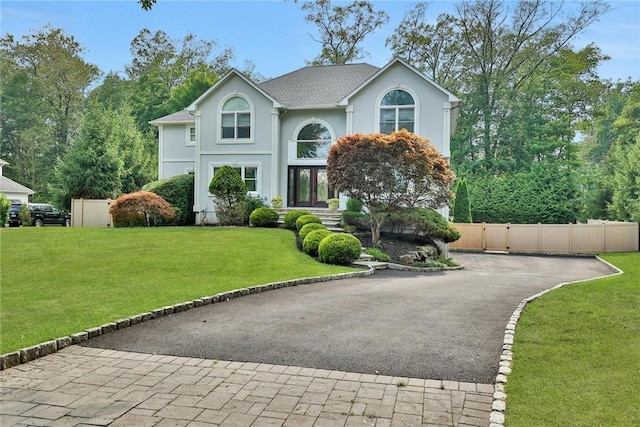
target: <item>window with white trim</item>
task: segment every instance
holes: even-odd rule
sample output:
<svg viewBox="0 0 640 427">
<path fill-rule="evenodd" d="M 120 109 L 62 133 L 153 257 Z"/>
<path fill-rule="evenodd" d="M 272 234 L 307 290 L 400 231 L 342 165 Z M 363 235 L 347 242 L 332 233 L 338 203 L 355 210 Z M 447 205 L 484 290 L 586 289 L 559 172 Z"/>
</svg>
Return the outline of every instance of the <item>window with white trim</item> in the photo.
<svg viewBox="0 0 640 427">
<path fill-rule="evenodd" d="M 248 193 L 257 193 L 259 188 L 258 183 L 258 165 L 252 165 L 240 166 L 234 165 L 230 167 L 237 171 L 240 175 L 247 188 Z M 218 170 L 224 166 L 220 165 L 218 166 L 213 166 L 213 168 L 211 177 L 213 177 Z"/>
<path fill-rule="evenodd" d="M 226 101 L 222 107 L 221 118 L 221 139 L 226 140 L 246 140 L 251 138 L 251 108 L 247 100 L 238 96 L 234 96 Z"/>
<path fill-rule="evenodd" d="M 296 159 L 323 158 L 327 158 L 332 141 L 332 137 L 331 133 L 327 127 L 319 123 L 309 123 L 302 128 L 298 134 L 296 140 Z"/>
<path fill-rule="evenodd" d="M 186 125 L 186 145 L 195 145 L 196 137 L 196 130 L 195 126 L 190 125 Z"/>
<path fill-rule="evenodd" d="M 405 129 L 410 132 L 414 132 L 415 118 L 415 103 L 413 98 L 408 92 L 398 89 L 390 91 L 382 98 L 379 109 L 380 116 L 379 129 L 380 133 L 390 134 L 401 129 Z"/>
</svg>

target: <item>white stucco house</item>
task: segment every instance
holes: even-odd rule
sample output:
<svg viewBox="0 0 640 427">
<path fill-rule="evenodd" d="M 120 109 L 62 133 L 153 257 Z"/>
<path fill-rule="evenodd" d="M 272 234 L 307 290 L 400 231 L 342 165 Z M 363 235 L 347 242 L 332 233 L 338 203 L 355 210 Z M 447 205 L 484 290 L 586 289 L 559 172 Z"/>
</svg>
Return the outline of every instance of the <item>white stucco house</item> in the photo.
<svg viewBox="0 0 640 427">
<path fill-rule="evenodd" d="M 3 176 L 2 167 L 9 163 L 1 159 L 0 160 L 0 193 L 4 193 L 6 198 L 14 203 L 28 203 L 28 197 L 36 192 L 33 190 L 8 178 Z"/>
<path fill-rule="evenodd" d="M 403 128 L 427 138 L 445 158 L 450 158 L 450 138 L 455 129 L 459 105 L 458 98 L 403 60 L 395 59 L 381 68 L 366 64 L 323 66 L 309 66 L 260 83 L 255 83 L 235 70 L 230 71 L 184 110 L 151 121 L 159 130 L 159 179 L 191 172 L 195 174 L 194 209 L 197 223 L 215 222 L 213 196 L 208 193 L 208 186 L 217 168 L 228 165 L 238 169 L 252 196 L 263 198 L 269 203 L 272 197 L 281 196 L 288 207 L 326 207 L 328 199 L 335 196 L 328 184 L 326 174 L 326 159 L 330 145 L 343 136 L 356 133 L 389 133 Z"/>
</svg>

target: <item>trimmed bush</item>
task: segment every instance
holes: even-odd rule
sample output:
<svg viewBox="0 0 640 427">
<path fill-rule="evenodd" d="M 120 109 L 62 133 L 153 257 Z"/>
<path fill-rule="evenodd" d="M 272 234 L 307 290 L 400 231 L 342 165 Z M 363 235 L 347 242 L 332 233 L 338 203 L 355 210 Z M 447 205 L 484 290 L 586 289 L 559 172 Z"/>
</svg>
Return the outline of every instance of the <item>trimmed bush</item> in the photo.
<svg viewBox="0 0 640 427">
<path fill-rule="evenodd" d="M 246 210 L 246 198 L 247 188 L 238 171 L 230 166 L 223 166 L 216 171 L 209 185 L 208 189 L 210 193 L 216 196 L 215 205 L 215 210 L 218 221 L 221 225 L 245 225 L 247 217 Z"/>
<path fill-rule="evenodd" d="M 371 230 L 371 220 L 369 215 L 361 212 L 349 211 L 344 211 L 342 214 L 342 224 L 345 226 L 349 226 L 354 228 L 357 230 Z"/>
<path fill-rule="evenodd" d="M 320 229 L 326 229 L 327 227 L 322 224 L 314 223 L 308 223 L 301 228 L 298 233 L 299 239 L 302 243 L 303 242 L 306 236 L 312 231 Z"/>
<path fill-rule="evenodd" d="M 313 256 L 318 256 L 318 248 L 322 240 L 333 233 L 326 229 L 317 229 L 319 230 L 314 230 L 308 233 L 302 243 L 303 249 L 308 255 Z"/>
<path fill-rule="evenodd" d="M 320 243 L 318 249 L 318 254 L 322 262 L 330 264 L 343 265 L 347 265 L 358 259 L 360 257 L 362 246 L 361 242 L 353 235 L 342 233 L 335 233 L 323 239 Z"/>
<path fill-rule="evenodd" d="M 308 214 L 310 215 L 304 215 L 299 217 L 296 221 L 296 229 L 299 231 L 303 226 L 308 224 L 311 223 L 317 223 L 321 224 L 322 223 L 321 219 L 314 215 Z"/>
<path fill-rule="evenodd" d="M 113 222 L 115 227 L 128 226 L 148 226 L 156 224 L 159 219 L 169 221 L 175 217 L 175 212 L 168 202 L 158 195 L 147 191 L 142 190 L 137 192 L 128 194 L 121 196 L 112 203 L 109 208 L 109 212 L 112 216 Z"/>
<path fill-rule="evenodd" d="M 304 215 L 310 215 L 310 212 L 305 210 L 291 210 L 285 215 L 284 220 L 285 228 L 293 230 L 296 230 L 296 222 L 298 218 Z"/>
<path fill-rule="evenodd" d="M 193 225 L 195 222 L 195 213 L 193 212 L 194 198 L 194 174 L 185 174 L 151 182 L 143 186 L 143 190 L 152 192 L 160 196 L 170 204 L 174 209 L 176 213 L 175 224 L 180 225 Z"/>
<path fill-rule="evenodd" d="M 275 210 L 265 207 L 260 207 L 252 211 L 250 215 L 250 225 L 257 227 L 276 227 L 279 219 L 279 214 Z"/>
<path fill-rule="evenodd" d="M 346 207 L 347 211 L 350 212 L 361 213 L 362 211 L 363 206 L 363 202 L 358 199 L 350 198 L 347 200 Z"/>
<path fill-rule="evenodd" d="M 417 242 L 427 243 L 433 239 L 438 239 L 442 240 L 446 243 L 454 242 L 462 236 L 454 225 L 450 223 L 437 212 L 431 209 L 421 208 L 412 208 L 410 209 L 404 209 L 389 216 L 388 222 L 392 227 L 392 232 L 410 236 Z"/>
<path fill-rule="evenodd" d="M 246 210 L 246 216 L 245 223 L 250 225 L 250 216 L 252 212 L 259 208 L 268 207 L 265 203 L 265 200 L 258 197 L 254 197 L 247 195 L 244 203 Z"/>
<path fill-rule="evenodd" d="M 453 208 L 453 222 L 460 223 L 472 223 L 472 219 L 469 195 L 466 179 L 462 178 L 459 182 L 456 189 L 455 194 L 455 198 Z"/>
</svg>

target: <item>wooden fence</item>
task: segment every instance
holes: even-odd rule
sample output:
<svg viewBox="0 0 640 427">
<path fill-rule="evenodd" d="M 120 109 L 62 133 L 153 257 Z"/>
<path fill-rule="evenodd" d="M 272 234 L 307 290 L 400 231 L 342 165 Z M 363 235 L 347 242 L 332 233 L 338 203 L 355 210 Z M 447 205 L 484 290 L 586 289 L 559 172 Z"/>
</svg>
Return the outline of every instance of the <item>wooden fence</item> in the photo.
<svg viewBox="0 0 640 427">
<path fill-rule="evenodd" d="M 112 200 L 108 199 L 72 199 L 71 214 L 72 226 L 81 227 L 112 227 L 112 219 L 108 209 Z"/>
<path fill-rule="evenodd" d="M 496 252 L 552 254 L 584 254 L 614 252 L 630 252 L 639 250 L 639 223 L 613 222 L 599 222 L 591 221 L 587 224 L 550 225 L 546 224 L 497 224 L 479 223 L 469 224 L 459 223 L 455 224 L 462 236 L 458 241 L 449 244 L 450 249 Z"/>
</svg>

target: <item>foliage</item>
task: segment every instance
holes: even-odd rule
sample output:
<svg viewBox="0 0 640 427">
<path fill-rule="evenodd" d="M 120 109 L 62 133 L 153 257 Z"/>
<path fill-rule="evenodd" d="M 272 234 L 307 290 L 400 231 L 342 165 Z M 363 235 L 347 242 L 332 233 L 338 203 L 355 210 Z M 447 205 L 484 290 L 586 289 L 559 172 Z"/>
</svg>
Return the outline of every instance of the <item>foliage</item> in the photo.
<svg viewBox="0 0 640 427">
<path fill-rule="evenodd" d="M 469 190 L 471 202 L 472 216 L 476 222 L 533 224 L 537 223 L 550 224 L 565 224 L 575 222 L 579 205 L 576 192 L 576 171 L 569 169 L 550 169 L 541 164 L 537 164 L 527 173 L 523 172 L 499 176 L 475 176 L 469 182 Z"/>
<path fill-rule="evenodd" d="M 247 194 L 244 201 L 245 209 L 245 219 L 244 224 L 250 224 L 250 216 L 252 212 L 259 208 L 268 207 L 266 204 L 264 199 L 257 197 L 252 197 L 251 195 Z"/>
<path fill-rule="evenodd" d="M 334 233 L 326 229 L 319 229 L 317 230 L 313 230 L 307 234 L 302 243 L 303 250 L 309 255 L 314 257 L 318 255 L 318 249 L 321 242 L 324 238 Z"/>
<path fill-rule="evenodd" d="M 158 195 L 147 191 L 142 190 L 137 192 L 128 194 L 121 196 L 112 203 L 109 208 L 109 213 L 112 215 L 114 226 L 126 226 L 139 225 L 148 226 L 153 225 L 159 219 L 165 221 L 169 220 L 175 217 L 175 213 L 168 202 Z"/>
<path fill-rule="evenodd" d="M 391 261 L 391 257 L 380 249 L 378 248 L 367 248 L 366 253 L 372 256 L 376 261 L 383 262 L 389 262 Z"/>
<path fill-rule="evenodd" d="M 399 209 L 389 216 L 389 221 L 392 232 L 407 235 L 412 235 L 414 241 L 428 242 L 434 239 L 438 239 L 448 243 L 458 240 L 461 236 L 456 227 L 437 212 L 431 209 L 421 208 L 411 208 L 407 209 Z"/>
<path fill-rule="evenodd" d="M 0 193 L 0 227 L 4 227 L 8 220 L 8 217 L 9 211 L 11 207 L 11 201 L 7 199 L 5 194 L 4 193 Z"/>
<path fill-rule="evenodd" d="M 162 307 L 238 289 L 282 281 L 350 272 L 351 268 L 330 266 L 318 262 L 295 249 L 295 235 L 282 229 L 207 227 L 157 227 L 149 228 L 45 227 L 1 230 L 2 252 L 0 259 L 0 322 L 2 326 L 1 354 L 79 332 L 92 327 L 154 310 Z M 252 259 L 248 269 L 247 254 L 261 254 Z"/>
<path fill-rule="evenodd" d="M 35 198 L 46 200 L 49 196 L 48 184 L 53 173 L 54 160 L 65 153 L 70 144 L 70 137 L 76 130 L 80 120 L 85 91 L 98 77 L 99 71 L 97 67 L 84 61 L 82 57 L 84 49 L 76 40 L 61 29 L 44 26 L 18 39 L 9 33 L 0 39 L 0 64 L 2 75 L 0 82 L 1 107 L 0 111 L 2 127 L 0 138 L 0 157 L 11 162 L 4 169 L 4 175 L 24 184 L 36 191 Z"/>
<path fill-rule="evenodd" d="M 244 225 L 246 212 L 245 200 L 247 189 L 245 184 L 237 170 L 229 166 L 223 166 L 216 171 L 209 185 L 209 192 L 216 196 L 215 205 L 215 210 L 218 220 L 221 225 Z"/>
<path fill-rule="evenodd" d="M 559 425 L 586 426 L 605 425 L 628 426 L 640 424 L 640 408 L 637 403 L 637 391 L 640 387 L 640 378 L 637 374 L 638 349 L 640 345 L 640 335 L 638 278 L 640 274 L 640 253 L 603 254 L 601 256 L 608 262 L 623 270 L 624 274 L 583 282 L 570 284 L 545 294 L 526 306 L 519 319 L 513 345 L 513 369 L 505 390 L 509 397 L 506 412 L 506 424 L 510 426 Z"/>
<path fill-rule="evenodd" d="M 357 230 L 371 230 L 371 220 L 369 215 L 365 213 L 361 212 L 354 212 L 349 210 L 342 212 L 342 225 L 345 226 L 352 227 Z"/>
<path fill-rule="evenodd" d="M 31 213 L 27 204 L 23 204 L 21 207 L 19 214 L 22 227 L 23 226 L 31 226 L 32 222 L 31 217 Z"/>
<path fill-rule="evenodd" d="M 276 211 L 270 208 L 266 207 L 261 207 L 252 211 L 250 215 L 250 225 L 257 227 L 277 227 L 278 223 L 279 215 Z"/>
<path fill-rule="evenodd" d="M 306 224 L 315 223 L 321 224 L 322 222 L 320 218 L 314 215 L 301 215 L 296 221 L 296 229 L 299 231 L 302 227 L 306 225 Z"/>
<path fill-rule="evenodd" d="M 361 200 L 352 198 L 348 198 L 346 205 L 346 210 L 349 212 L 361 213 L 362 212 L 363 204 Z"/>
<path fill-rule="evenodd" d="M 358 238 L 352 235 L 344 233 L 334 233 L 321 240 L 321 241 L 318 247 L 318 254 L 322 262 L 330 264 L 343 265 L 347 265 L 358 259 L 361 253 L 362 245 Z"/>
<path fill-rule="evenodd" d="M 176 214 L 174 222 L 178 225 L 193 225 L 195 222 L 195 213 L 193 212 L 194 198 L 194 174 L 184 174 L 148 183 L 142 187 L 143 190 L 152 192 L 160 196 L 170 204 L 174 210 Z"/>
<path fill-rule="evenodd" d="M 451 197 L 449 188 L 455 177 L 447 162 L 427 140 L 417 135 L 401 130 L 390 135 L 376 134 L 357 134 L 340 138 L 330 149 L 327 165 L 327 173 L 330 184 L 341 192 L 352 198 L 360 199 L 368 210 L 371 221 L 372 242 L 374 246 L 380 242 L 380 231 L 389 212 L 397 208 L 419 206 L 437 208 L 448 204 Z"/>
<path fill-rule="evenodd" d="M 389 15 L 383 11 L 375 11 L 373 5 L 368 1 L 356 0 L 346 6 L 338 5 L 332 5 L 330 0 L 316 0 L 305 2 L 302 6 L 302 10 L 306 12 L 305 21 L 313 24 L 317 27 L 319 34 L 319 39 L 312 36 L 313 40 L 321 44 L 321 52 L 312 62 L 316 65 L 343 64 L 363 58 L 368 54 L 361 47 L 365 37 L 389 21 Z"/>
<path fill-rule="evenodd" d="M 298 233 L 298 237 L 301 242 L 304 242 L 305 239 L 308 234 L 312 231 L 322 229 L 326 229 L 328 228 L 324 225 L 320 223 L 308 223 L 301 227 Z"/>
<path fill-rule="evenodd" d="M 286 213 L 284 218 L 284 222 L 285 228 L 292 230 L 297 230 L 296 222 L 298 218 L 304 215 L 310 215 L 311 213 L 305 210 L 292 210 Z"/>
<path fill-rule="evenodd" d="M 466 179 L 462 178 L 459 181 L 456 187 L 455 195 L 455 199 L 453 207 L 453 222 L 458 223 L 473 223 L 472 219 L 469 195 Z"/>
</svg>

